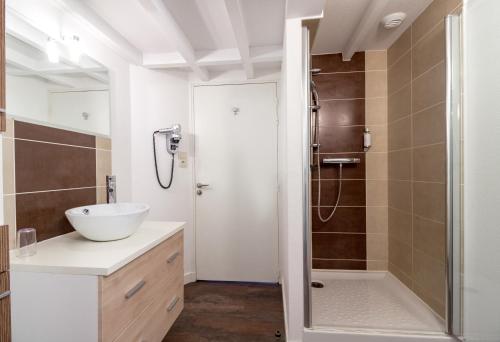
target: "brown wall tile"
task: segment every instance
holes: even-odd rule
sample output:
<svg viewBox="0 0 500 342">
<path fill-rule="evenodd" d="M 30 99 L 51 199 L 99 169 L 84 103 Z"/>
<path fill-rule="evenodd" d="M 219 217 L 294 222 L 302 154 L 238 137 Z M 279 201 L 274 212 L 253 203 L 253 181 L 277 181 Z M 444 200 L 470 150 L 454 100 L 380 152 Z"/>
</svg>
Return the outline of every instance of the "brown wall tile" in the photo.
<svg viewBox="0 0 500 342">
<path fill-rule="evenodd" d="M 443 304 L 445 300 L 445 265 L 435 259 L 416 249 L 414 252 L 413 261 L 413 271 L 414 283 L 420 287 L 424 292 Z"/>
<path fill-rule="evenodd" d="M 388 203 L 389 207 L 391 207 L 405 211 L 410 212 L 412 207 L 411 192 L 411 182 L 407 181 L 389 180 L 388 189 Z"/>
<path fill-rule="evenodd" d="M 366 51 L 365 54 L 365 70 L 367 71 L 378 70 L 387 70 L 387 51 L 385 50 L 373 50 L 371 51 Z"/>
<path fill-rule="evenodd" d="M 342 194 L 340 198 L 339 205 L 344 206 L 365 206 L 365 180 L 343 180 L 342 185 Z M 338 188 L 338 181 L 334 180 L 322 180 L 322 186 L 321 190 L 322 200 L 322 206 L 331 206 L 335 204 L 337 198 Z M 312 198 L 317 198 L 318 182 L 313 180 L 312 183 Z"/>
<path fill-rule="evenodd" d="M 365 71 L 365 52 L 357 52 L 352 57 L 351 61 L 342 61 L 342 54 L 335 54 L 313 55 L 312 58 L 312 68 L 320 68 L 322 73 L 344 72 L 355 71 Z"/>
<path fill-rule="evenodd" d="M 312 232 L 333 232 L 356 233 L 365 233 L 366 212 L 365 207 L 337 207 L 334 215 L 330 221 L 324 223 L 319 220 L 317 213 L 317 207 L 312 207 Z M 331 207 L 321 207 L 322 217 L 327 217 L 332 212 L 333 208 Z"/>
<path fill-rule="evenodd" d="M 373 180 L 388 180 L 388 157 L 387 153 L 374 153 L 368 152 L 370 153 L 366 153 L 366 178 Z"/>
<path fill-rule="evenodd" d="M 394 180 L 411 180 L 411 161 L 412 163 L 411 154 L 411 150 L 408 149 L 406 150 L 393 151 L 389 152 L 388 163 L 388 169 L 389 179 Z"/>
<path fill-rule="evenodd" d="M 365 123 L 367 126 L 374 125 L 387 125 L 388 103 L 387 97 L 383 98 L 367 98 L 365 101 Z"/>
<path fill-rule="evenodd" d="M 326 259 L 349 259 L 366 260 L 366 238 L 365 234 L 328 233 L 312 233 L 313 251 L 313 258 Z"/>
<path fill-rule="evenodd" d="M 435 0 L 428 6 L 420 16 L 416 19 L 412 25 L 413 32 L 412 36 L 413 44 L 417 43 L 420 39 L 430 31 L 435 25 L 439 24 L 439 22 L 444 20 L 444 17 L 461 4 L 461 0 Z"/>
<path fill-rule="evenodd" d="M 409 148 L 411 147 L 411 121 L 410 117 L 406 117 L 388 124 L 388 144 L 389 152 L 402 149 Z"/>
<path fill-rule="evenodd" d="M 319 127 L 321 149 L 321 153 L 334 153 L 357 152 L 363 152 L 363 136 L 364 126 L 336 126 L 334 127 Z"/>
<path fill-rule="evenodd" d="M 366 207 L 366 232 L 369 234 L 388 234 L 388 209 L 385 205 L 384 207 Z"/>
<path fill-rule="evenodd" d="M 73 231 L 73 229 L 65 217 L 64 212 L 68 209 L 79 206 L 96 204 L 96 192 L 95 188 L 57 191 L 24 194 L 20 194 L 16 195 L 16 205 L 17 211 L 16 216 L 17 228 L 32 227 L 37 230 L 37 239 L 40 241 Z"/>
<path fill-rule="evenodd" d="M 342 126 L 361 125 L 365 124 L 365 99 L 358 99 L 356 100 L 340 100 L 320 101 L 321 108 L 318 117 L 320 126 L 325 127 Z"/>
<path fill-rule="evenodd" d="M 16 139 L 15 145 L 16 185 L 16 193 L 37 191 L 96 186 L 96 154 L 95 149 L 77 147 L 62 145 L 36 142 Z"/>
<path fill-rule="evenodd" d="M 334 270 L 332 269 L 339 270 L 367 270 L 367 262 L 364 260 L 334 260 L 312 259 L 312 269 L 329 269 Z"/>
<path fill-rule="evenodd" d="M 49 142 L 55 143 L 72 145 L 90 147 L 96 147 L 96 140 L 95 136 L 61 129 L 54 128 L 46 126 L 24 122 L 15 120 L 15 138 L 24 139 Z"/>
<path fill-rule="evenodd" d="M 445 59 L 445 38 L 444 21 L 442 25 L 438 25 L 413 47 L 412 52 L 412 74 L 413 79 L 419 76 L 424 72 Z"/>
<path fill-rule="evenodd" d="M 8 138 L 0 138 L 2 141 L 2 159 L 3 163 L 2 167 L 3 171 L 3 194 L 11 194 L 15 193 L 15 185 L 14 180 L 15 182 L 14 167 L 14 139 Z"/>
<path fill-rule="evenodd" d="M 404 212 L 397 209 L 390 208 L 388 209 L 389 215 L 389 230 L 388 234 L 390 238 L 398 241 L 406 245 L 411 246 L 412 244 L 412 215 L 408 212 Z"/>
<path fill-rule="evenodd" d="M 368 152 L 369 153 L 380 152 L 384 153 L 387 152 L 388 148 L 388 138 L 387 125 L 374 125 L 370 127 L 369 128 L 371 132 L 372 140 L 372 145 Z"/>
<path fill-rule="evenodd" d="M 365 98 L 365 72 L 354 72 L 352 73 L 322 74 L 313 76 L 313 79 L 316 83 L 319 96 L 321 100 L 338 99 L 342 99 Z"/>
<path fill-rule="evenodd" d="M 446 240 L 446 231 L 445 224 L 432 221 L 426 219 L 418 216 L 413 216 L 413 239 L 414 247 L 443 263 L 445 262 Z"/>
<path fill-rule="evenodd" d="M 434 183 L 417 182 L 413 184 L 413 210 L 414 214 L 440 222 L 445 222 L 445 184 Z"/>
<path fill-rule="evenodd" d="M 403 273 L 408 276 L 412 276 L 412 250 L 410 246 L 402 243 L 394 239 L 389 236 L 389 262 L 393 264 Z"/>
<path fill-rule="evenodd" d="M 366 179 L 366 206 L 386 206 L 388 202 L 388 184 L 387 180 L 374 180 Z"/>
</svg>

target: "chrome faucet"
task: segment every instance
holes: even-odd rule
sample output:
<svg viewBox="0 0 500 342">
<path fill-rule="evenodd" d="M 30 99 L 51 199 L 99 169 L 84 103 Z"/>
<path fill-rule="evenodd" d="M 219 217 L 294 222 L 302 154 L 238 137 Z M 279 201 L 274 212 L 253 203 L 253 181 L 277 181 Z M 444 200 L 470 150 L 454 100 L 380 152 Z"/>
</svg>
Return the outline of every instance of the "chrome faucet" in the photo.
<svg viewBox="0 0 500 342">
<path fill-rule="evenodd" d="M 106 176 L 106 191 L 107 203 L 116 203 L 117 200 L 116 195 L 116 176 Z"/>
</svg>

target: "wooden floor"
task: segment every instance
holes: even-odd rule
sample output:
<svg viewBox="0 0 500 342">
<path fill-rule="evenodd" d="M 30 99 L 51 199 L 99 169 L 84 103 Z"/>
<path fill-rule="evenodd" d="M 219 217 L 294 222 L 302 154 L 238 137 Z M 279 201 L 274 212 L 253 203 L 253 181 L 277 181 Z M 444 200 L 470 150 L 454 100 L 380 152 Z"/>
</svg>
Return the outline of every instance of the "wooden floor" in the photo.
<svg viewBox="0 0 500 342">
<path fill-rule="evenodd" d="M 285 341 L 282 294 L 280 285 L 262 285 L 219 282 L 196 282 L 185 286 L 185 309 L 162 342 L 205 342 L 209 341 L 232 342 L 270 342 Z M 278 329 L 281 334 L 281 338 L 274 335 Z"/>
</svg>

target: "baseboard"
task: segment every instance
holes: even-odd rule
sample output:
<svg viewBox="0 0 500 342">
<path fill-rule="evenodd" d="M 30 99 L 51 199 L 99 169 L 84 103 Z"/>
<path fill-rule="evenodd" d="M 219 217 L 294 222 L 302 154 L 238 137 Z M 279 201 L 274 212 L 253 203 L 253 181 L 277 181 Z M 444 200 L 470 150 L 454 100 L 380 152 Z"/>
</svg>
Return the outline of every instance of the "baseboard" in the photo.
<svg viewBox="0 0 500 342">
<path fill-rule="evenodd" d="M 196 273 L 194 272 L 188 272 L 184 274 L 184 285 L 191 283 L 196 282 Z"/>
<path fill-rule="evenodd" d="M 280 283 L 282 290 L 282 295 L 283 309 L 284 315 L 285 331 L 285 335 L 287 338 L 287 342 L 288 340 L 288 335 L 289 337 L 288 331 L 289 333 L 288 326 L 287 308 L 287 304 L 285 296 L 285 284 L 283 279 L 280 275 L 279 282 Z"/>
</svg>

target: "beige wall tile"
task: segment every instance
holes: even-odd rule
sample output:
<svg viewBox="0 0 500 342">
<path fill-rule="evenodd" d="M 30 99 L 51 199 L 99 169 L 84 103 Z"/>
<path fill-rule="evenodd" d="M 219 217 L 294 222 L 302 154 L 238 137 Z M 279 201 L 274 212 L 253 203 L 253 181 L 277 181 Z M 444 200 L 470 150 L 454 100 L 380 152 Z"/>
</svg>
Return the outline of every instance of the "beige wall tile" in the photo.
<svg viewBox="0 0 500 342">
<path fill-rule="evenodd" d="M 388 214 L 389 218 L 388 219 L 389 225 L 388 236 L 392 239 L 396 240 L 408 246 L 412 246 L 412 216 L 409 212 L 405 212 L 392 208 L 388 208 Z"/>
<path fill-rule="evenodd" d="M 366 206 L 387 206 L 388 200 L 388 184 L 386 180 L 366 180 Z"/>
<path fill-rule="evenodd" d="M 96 187 L 96 203 L 99 204 L 103 204 L 107 203 L 107 200 L 106 187 L 98 186 L 100 187 Z"/>
<path fill-rule="evenodd" d="M 365 98 L 383 97 L 387 97 L 387 71 L 366 71 L 365 74 Z"/>
<path fill-rule="evenodd" d="M 388 251 L 389 249 L 388 259 L 390 264 L 392 263 L 400 272 L 404 273 L 407 277 L 411 277 L 412 271 L 412 253 L 411 248 L 404 244 L 400 242 L 389 237 L 389 246 Z"/>
<path fill-rule="evenodd" d="M 111 162 L 111 151 L 103 150 L 96 150 L 96 182 L 97 186 L 106 186 L 106 175 L 111 175 L 112 171 Z"/>
<path fill-rule="evenodd" d="M 445 185 L 437 183 L 415 182 L 413 185 L 413 210 L 414 214 L 440 222 L 445 222 Z"/>
<path fill-rule="evenodd" d="M 427 293 L 419 284 L 415 283 L 412 290 L 439 316 L 444 319 L 445 315 L 445 305 L 444 303 L 437 300 Z"/>
<path fill-rule="evenodd" d="M 387 271 L 388 269 L 388 261 L 386 260 L 382 261 L 378 260 L 367 260 L 367 270 L 372 271 Z"/>
<path fill-rule="evenodd" d="M 429 70 L 418 78 L 414 80 L 412 91 L 412 111 L 414 114 L 420 111 L 442 102 L 445 100 L 445 63 L 441 63 Z"/>
<path fill-rule="evenodd" d="M 366 51 L 365 54 L 365 69 L 366 71 L 377 70 L 386 70 L 387 68 L 387 51 L 385 50 L 375 50 L 371 51 Z"/>
<path fill-rule="evenodd" d="M 412 25 L 412 35 L 413 45 L 417 42 L 425 35 L 435 26 L 441 22 L 443 22 L 444 17 L 457 7 L 461 2 L 460 0 L 434 0 L 414 22 Z"/>
<path fill-rule="evenodd" d="M 366 98 L 365 103 L 365 123 L 367 126 L 372 125 L 383 125 L 387 124 L 388 102 L 386 97 L 381 98 Z"/>
<path fill-rule="evenodd" d="M 400 58 L 395 64 L 388 69 L 388 94 L 391 95 L 400 89 L 411 81 L 411 54 L 412 53 L 408 52 Z"/>
<path fill-rule="evenodd" d="M 3 138 L 2 150 L 3 156 L 3 163 L 2 167 L 3 171 L 3 194 L 15 194 L 15 179 L 14 148 L 14 139 L 10 138 Z"/>
<path fill-rule="evenodd" d="M 440 302 L 444 303 L 445 295 L 445 264 L 431 257 L 417 249 L 415 249 L 413 257 L 413 278 L 415 283 L 433 298 Z"/>
<path fill-rule="evenodd" d="M 445 56 L 445 42 L 444 25 L 438 25 L 413 47 L 412 52 L 412 76 L 413 78 L 417 77 L 438 63 L 444 60 Z"/>
<path fill-rule="evenodd" d="M 370 152 L 387 152 L 388 145 L 387 134 L 387 126 L 383 125 L 375 125 L 369 127 L 372 137 L 372 145 L 369 151 Z"/>
<path fill-rule="evenodd" d="M 445 224 L 427 220 L 418 216 L 413 216 L 413 243 L 414 247 L 443 263 L 445 262 L 446 231 Z"/>
<path fill-rule="evenodd" d="M 4 223 L 9 226 L 9 248 L 11 249 L 15 248 L 16 232 L 16 195 L 8 195 L 3 197 Z"/>
<path fill-rule="evenodd" d="M 445 144 L 436 144 L 438 145 L 433 145 L 416 148 L 413 151 L 413 179 L 417 181 L 440 182 L 444 183 L 445 179 L 446 164 L 445 155 Z"/>
<path fill-rule="evenodd" d="M 388 157 L 388 175 L 389 179 L 394 180 L 411 180 L 411 152 L 408 148 L 407 150 L 402 150 L 389 152 Z"/>
<path fill-rule="evenodd" d="M 411 84 L 407 85 L 400 90 L 393 94 L 388 97 L 388 122 L 390 123 L 394 121 L 403 117 L 411 115 Z"/>
<path fill-rule="evenodd" d="M 446 141 L 445 140 L 445 135 L 446 131 L 445 122 L 445 103 L 441 103 L 412 116 L 413 124 L 413 146 L 432 144 Z"/>
<path fill-rule="evenodd" d="M 112 143 L 110 138 L 100 137 L 101 136 L 96 136 L 96 148 L 99 149 L 111 150 L 112 148 Z"/>
<path fill-rule="evenodd" d="M 406 30 L 388 50 L 387 53 L 387 63 L 388 67 L 392 66 L 397 60 L 411 48 L 411 27 Z"/>
<path fill-rule="evenodd" d="M 371 234 L 388 234 L 388 207 L 366 207 L 366 233 Z"/>
<path fill-rule="evenodd" d="M 7 117 L 6 120 L 6 131 L 2 134 L 4 138 L 8 137 L 9 138 L 13 138 L 14 136 L 14 119 L 9 117 Z"/>
<path fill-rule="evenodd" d="M 366 236 L 367 252 L 366 250 L 367 256 L 367 260 L 387 260 L 388 256 L 388 236 L 384 234 L 367 234 Z"/>
<path fill-rule="evenodd" d="M 411 121 L 410 117 L 406 117 L 399 120 L 388 124 L 388 151 L 398 150 L 408 148 L 410 148 L 411 144 Z"/>
<path fill-rule="evenodd" d="M 388 268 L 391 274 L 402 283 L 408 287 L 408 288 L 412 289 L 413 287 L 412 279 L 406 274 L 401 271 L 397 266 L 389 261 L 388 266 Z"/>
<path fill-rule="evenodd" d="M 366 179 L 371 179 L 388 180 L 388 168 L 387 153 L 365 153 L 365 159 Z"/>
<path fill-rule="evenodd" d="M 411 181 L 401 181 L 389 180 L 388 191 L 388 203 L 389 207 L 392 207 L 403 211 L 410 212 L 412 207 L 411 202 Z"/>
</svg>

